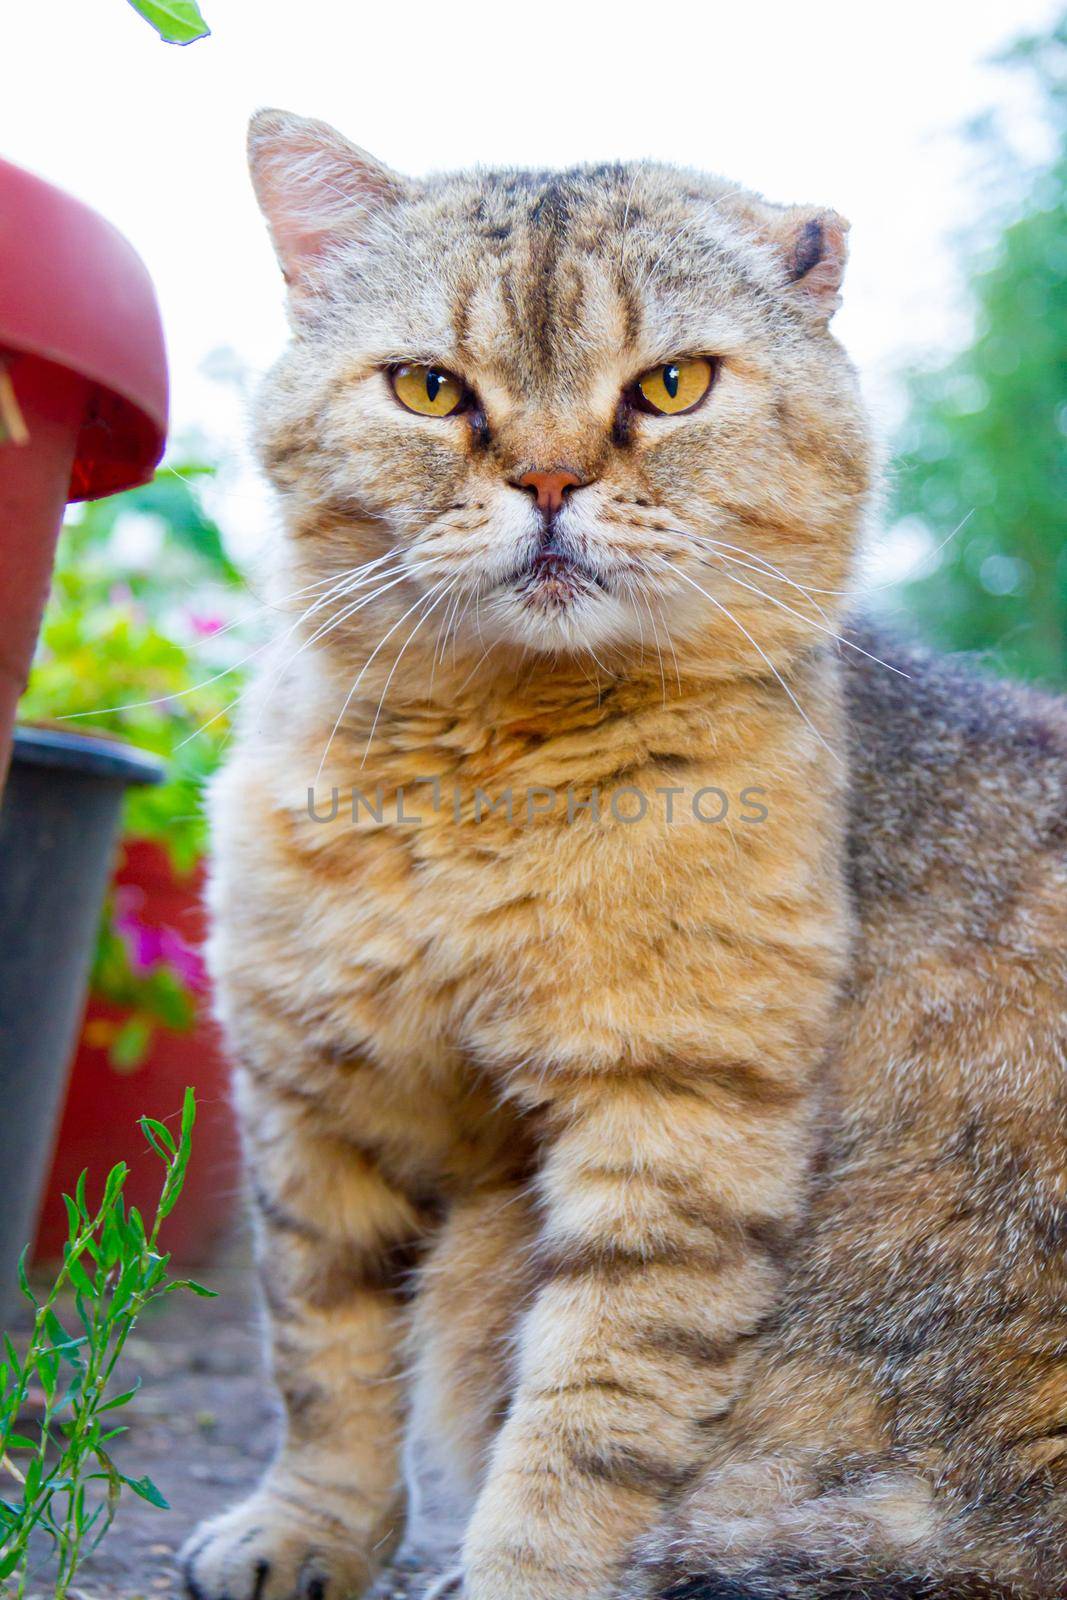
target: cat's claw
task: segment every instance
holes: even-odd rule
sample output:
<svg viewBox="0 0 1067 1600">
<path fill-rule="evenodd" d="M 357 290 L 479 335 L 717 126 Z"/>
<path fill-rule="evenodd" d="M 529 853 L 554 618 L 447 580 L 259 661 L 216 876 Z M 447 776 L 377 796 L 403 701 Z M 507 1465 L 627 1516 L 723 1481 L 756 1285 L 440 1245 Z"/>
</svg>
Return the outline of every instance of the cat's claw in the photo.
<svg viewBox="0 0 1067 1600">
<path fill-rule="evenodd" d="M 367 1587 L 369 1568 L 356 1549 L 345 1544 L 341 1528 L 325 1528 L 310 1511 L 306 1516 L 264 1492 L 198 1527 L 180 1554 L 180 1566 L 189 1600 L 353 1600 Z"/>
</svg>

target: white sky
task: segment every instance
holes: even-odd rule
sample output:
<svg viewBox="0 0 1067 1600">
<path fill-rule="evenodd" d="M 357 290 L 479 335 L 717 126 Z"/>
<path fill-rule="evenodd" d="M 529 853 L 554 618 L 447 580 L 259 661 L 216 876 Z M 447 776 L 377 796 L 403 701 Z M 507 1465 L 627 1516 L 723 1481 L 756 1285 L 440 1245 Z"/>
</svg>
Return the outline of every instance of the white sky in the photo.
<svg viewBox="0 0 1067 1600">
<path fill-rule="evenodd" d="M 284 339 L 280 283 L 244 171 L 244 124 L 253 107 L 274 104 L 325 118 L 396 167 L 417 173 L 460 164 L 569 164 L 580 160 L 651 156 L 716 170 L 779 199 L 832 204 L 852 220 L 852 260 L 837 329 L 863 370 L 870 397 L 885 412 L 892 391 L 887 377 L 909 354 L 945 345 L 959 329 L 959 290 L 951 239 L 983 206 L 959 125 L 989 105 L 1005 106 L 1024 143 L 1033 133 L 1019 87 L 984 59 L 1020 30 L 1047 24 L 1055 7 L 1045 0 L 797 0 L 721 4 L 718 0 L 543 0 L 449 3 L 422 0 L 200 0 L 214 36 L 184 49 L 164 45 L 123 0 L 35 0 L 3 6 L 0 153 L 37 171 L 105 212 L 136 244 L 157 282 L 169 342 L 175 435 L 195 429 L 235 450 L 243 438 L 242 404 L 232 388 L 203 373 L 207 355 L 228 347 L 254 373 L 268 364 Z M 241 546 L 253 545 L 265 514 L 261 497 L 243 474 L 224 501 L 224 517 Z"/>
</svg>

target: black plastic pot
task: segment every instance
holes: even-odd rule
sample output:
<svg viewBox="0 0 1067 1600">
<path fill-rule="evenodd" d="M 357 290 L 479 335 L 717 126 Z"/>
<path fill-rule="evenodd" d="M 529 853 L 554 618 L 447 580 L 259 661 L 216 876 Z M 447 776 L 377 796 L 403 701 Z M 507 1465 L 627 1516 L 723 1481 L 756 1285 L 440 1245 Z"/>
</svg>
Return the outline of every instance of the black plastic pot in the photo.
<svg viewBox="0 0 1067 1600">
<path fill-rule="evenodd" d="M 31 1237 L 50 1160 L 54 1133 L 84 1002 L 98 922 L 113 866 L 123 796 L 127 786 L 160 782 L 165 773 L 158 760 L 119 743 L 43 729 L 18 728 L 15 733 L 13 761 L 0 807 L 0 1307 L 10 1306 L 19 1252 Z"/>
</svg>

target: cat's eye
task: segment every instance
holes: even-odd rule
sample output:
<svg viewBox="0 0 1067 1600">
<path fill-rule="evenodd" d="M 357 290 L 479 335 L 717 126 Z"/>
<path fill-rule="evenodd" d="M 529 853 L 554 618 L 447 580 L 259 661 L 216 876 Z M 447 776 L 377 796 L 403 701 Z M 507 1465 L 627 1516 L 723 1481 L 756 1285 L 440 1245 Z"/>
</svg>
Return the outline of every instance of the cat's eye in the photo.
<svg viewBox="0 0 1067 1600">
<path fill-rule="evenodd" d="M 634 387 L 634 398 L 644 409 L 658 414 L 677 415 L 693 409 L 707 394 L 715 374 L 714 364 L 708 358 L 679 358 L 652 368 L 641 376 Z"/>
<path fill-rule="evenodd" d="M 464 401 L 466 391 L 460 379 L 440 368 L 430 365 L 404 364 L 390 369 L 390 381 L 396 398 L 408 410 L 423 416 L 441 418 L 456 412 Z"/>
</svg>

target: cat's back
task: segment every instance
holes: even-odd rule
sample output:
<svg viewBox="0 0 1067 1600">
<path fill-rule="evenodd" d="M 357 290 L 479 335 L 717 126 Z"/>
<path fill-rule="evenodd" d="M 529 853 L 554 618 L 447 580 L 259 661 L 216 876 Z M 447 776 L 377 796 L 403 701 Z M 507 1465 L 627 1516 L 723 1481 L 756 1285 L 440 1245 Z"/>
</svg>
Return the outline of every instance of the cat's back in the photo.
<svg viewBox="0 0 1067 1600">
<path fill-rule="evenodd" d="M 871 655 L 847 651 L 845 678 L 851 761 L 850 877 L 864 932 L 869 939 L 905 925 L 939 947 L 1004 937 L 1013 920 L 1029 909 L 1037 921 L 1040 899 L 1067 930 L 1067 894 L 1055 904 L 1054 888 L 1063 887 L 1067 832 L 1067 700 L 981 674 L 967 663 L 903 646 L 864 622 L 849 629 L 847 635 Z"/>
<path fill-rule="evenodd" d="M 1067 1095 L 1067 702 L 1029 688 L 982 675 L 967 664 L 903 647 L 863 624 L 849 636 L 899 672 L 849 650 L 845 681 L 852 764 L 849 873 L 859 926 L 851 999 L 850 1061 L 847 1076 L 855 1108 L 876 1104 L 887 1090 L 900 1106 L 959 1120 L 973 1099 L 1063 1110 Z"/>
</svg>

